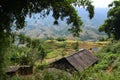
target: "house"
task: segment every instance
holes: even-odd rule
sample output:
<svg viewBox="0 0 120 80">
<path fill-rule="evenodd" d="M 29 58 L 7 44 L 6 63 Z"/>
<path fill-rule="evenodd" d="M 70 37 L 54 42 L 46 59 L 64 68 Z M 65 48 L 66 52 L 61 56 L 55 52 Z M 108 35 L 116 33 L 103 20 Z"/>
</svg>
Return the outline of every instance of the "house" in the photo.
<svg viewBox="0 0 120 80">
<path fill-rule="evenodd" d="M 50 68 L 54 68 L 53 67 L 58 69 L 70 71 L 82 71 L 87 68 L 95 64 L 96 62 L 97 64 L 98 59 L 94 56 L 87 50 L 86 49 L 82 49 L 77 52 L 71 55 L 64 57 L 63 58 L 58 60 L 54 62 L 49 65 Z"/>
<path fill-rule="evenodd" d="M 17 66 L 9 66 L 5 71 L 6 74 L 11 76 L 16 75 L 18 75 L 19 69 L 21 67 Z"/>
<path fill-rule="evenodd" d="M 33 73 L 33 66 L 27 65 L 23 65 L 19 66 L 9 66 L 5 71 L 6 74 L 11 76 L 15 75 L 19 76 L 17 75 L 28 75 Z"/>
</svg>

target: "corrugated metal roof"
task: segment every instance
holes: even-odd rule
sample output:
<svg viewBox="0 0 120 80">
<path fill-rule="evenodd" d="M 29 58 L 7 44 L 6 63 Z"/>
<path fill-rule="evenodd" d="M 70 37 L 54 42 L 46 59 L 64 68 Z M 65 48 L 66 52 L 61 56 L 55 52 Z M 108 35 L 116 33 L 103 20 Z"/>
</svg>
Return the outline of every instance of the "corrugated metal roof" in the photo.
<svg viewBox="0 0 120 80">
<path fill-rule="evenodd" d="M 67 59 L 69 63 L 75 67 L 73 68 L 77 68 L 76 69 L 81 71 L 88 67 L 92 65 L 97 61 L 98 61 L 98 59 L 92 55 L 89 51 L 85 49 L 81 49 L 81 50 L 69 56 L 65 57 L 66 59 L 66 61 Z"/>
</svg>

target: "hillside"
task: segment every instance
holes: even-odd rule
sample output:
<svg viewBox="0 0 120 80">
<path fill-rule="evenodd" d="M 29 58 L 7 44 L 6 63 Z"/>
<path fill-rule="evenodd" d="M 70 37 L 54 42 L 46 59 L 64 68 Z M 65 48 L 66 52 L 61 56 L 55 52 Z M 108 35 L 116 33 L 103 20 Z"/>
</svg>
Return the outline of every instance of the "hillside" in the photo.
<svg viewBox="0 0 120 80">
<path fill-rule="evenodd" d="M 95 51 L 91 51 L 93 55 L 94 55 L 99 59 L 98 63 L 93 66 L 90 67 L 81 72 L 77 72 L 69 73 L 65 71 L 58 69 L 50 68 L 46 67 L 49 66 L 49 63 L 57 60 L 58 59 L 63 57 L 67 55 L 71 55 L 68 53 L 72 53 L 76 51 L 77 49 L 75 43 L 76 45 L 76 41 L 61 41 L 51 40 L 47 40 L 43 42 L 42 43 L 46 50 L 47 54 L 42 64 L 39 60 L 35 62 L 34 69 L 36 72 L 31 75 L 19 76 L 15 76 L 10 78 L 9 80 L 34 80 L 60 80 L 58 79 L 67 80 L 89 80 L 87 79 L 94 80 L 119 80 L 120 70 L 120 51 L 120 43 L 119 41 L 114 43 L 104 42 L 84 42 L 78 41 L 78 48 L 85 48 L 90 50 L 90 48 L 98 48 L 97 52 Z M 24 55 L 26 54 L 25 52 L 29 50 L 27 47 L 20 47 L 14 46 L 10 51 L 10 53 L 11 57 L 15 55 L 15 54 L 21 54 L 21 50 L 24 54 Z M 36 52 L 36 50 L 34 48 L 32 51 Z M 34 56 L 34 58 L 38 57 L 38 55 L 36 56 Z M 30 61 L 35 59 L 31 58 Z M 21 56 L 20 55 L 16 55 L 17 56 Z M 21 58 L 23 56 L 19 57 Z M 28 59 L 30 57 L 29 55 Z"/>
<path fill-rule="evenodd" d="M 69 39 L 73 39 L 72 33 L 71 35 L 69 31 L 68 33 L 68 29 L 69 27 L 65 22 L 65 20 L 61 21 L 60 19 L 59 21 L 59 25 L 53 25 L 54 19 L 50 16 L 52 16 L 52 11 L 51 14 L 45 18 L 39 18 L 39 14 L 34 15 L 32 18 L 27 17 L 26 19 L 27 23 L 27 24 L 24 30 L 20 30 L 28 36 L 34 37 L 37 38 L 44 38 L 51 37 L 55 38 L 60 37 L 65 37 Z M 81 34 L 80 39 L 83 40 L 90 40 L 94 41 L 99 40 L 97 39 L 101 36 L 105 36 L 105 34 L 103 33 L 98 32 L 98 26 L 99 26 L 103 23 L 106 18 L 106 16 L 108 9 L 104 8 L 99 8 L 95 9 L 95 13 L 94 18 L 90 20 L 88 17 L 88 14 L 84 9 L 76 7 L 76 11 L 77 9 L 79 16 L 80 14 L 82 21 L 83 19 L 84 24 L 83 26 L 85 27 L 82 27 L 83 31 Z M 101 17 L 98 16 L 100 15 Z"/>
</svg>

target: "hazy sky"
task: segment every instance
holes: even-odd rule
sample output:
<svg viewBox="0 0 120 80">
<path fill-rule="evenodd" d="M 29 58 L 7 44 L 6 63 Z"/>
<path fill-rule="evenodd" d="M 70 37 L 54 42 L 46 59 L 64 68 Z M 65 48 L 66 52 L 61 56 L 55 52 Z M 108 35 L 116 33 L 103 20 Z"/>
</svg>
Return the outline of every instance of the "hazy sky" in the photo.
<svg viewBox="0 0 120 80">
<path fill-rule="evenodd" d="M 108 3 L 109 4 L 113 1 L 115 0 L 92 0 L 95 7 L 103 8 L 107 8 L 108 7 Z"/>
</svg>

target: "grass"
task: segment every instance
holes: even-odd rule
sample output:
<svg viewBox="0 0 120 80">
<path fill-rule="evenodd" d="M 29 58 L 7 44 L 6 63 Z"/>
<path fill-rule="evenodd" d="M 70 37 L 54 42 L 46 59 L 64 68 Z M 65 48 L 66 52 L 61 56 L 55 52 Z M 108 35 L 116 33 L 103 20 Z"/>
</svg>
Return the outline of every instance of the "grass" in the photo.
<svg viewBox="0 0 120 80">
<path fill-rule="evenodd" d="M 119 55 L 120 51 L 119 53 L 120 49 L 119 51 L 120 47 L 119 48 L 120 44 L 119 42 L 117 43 L 109 43 L 108 45 L 108 42 L 95 42 L 97 43 L 91 42 L 79 42 L 79 45 L 82 45 L 82 47 L 90 49 L 88 48 L 93 47 L 100 47 L 104 46 L 105 47 L 101 48 L 101 50 L 97 51 L 99 52 L 94 53 L 99 59 L 99 60 L 98 64 L 94 65 L 95 66 L 88 68 L 90 69 L 86 69 L 85 71 L 78 73 L 80 74 L 76 73 L 70 75 L 73 77 L 69 77 L 68 79 L 63 78 L 66 77 L 66 75 L 62 75 L 61 79 L 64 80 L 69 80 L 67 79 L 72 80 L 119 80 L 120 76 L 119 78 L 120 72 L 120 53 Z M 52 73 L 48 73 L 45 75 L 49 76 L 49 80 L 54 80 L 54 76 L 58 75 L 57 76 L 61 74 L 58 74 L 51 75 L 51 78 L 49 74 L 53 73 L 51 72 Z M 68 41 L 69 45 L 74 44 L 74 42 L 71 43 L 69 42 Z M 106 45 L 107 43 L 107 46 L 105 46 L 103 45 Z M 44 78 L 43 80 L 45 80 Z"/>
<path fill-rule="evenodd" d="M 47 54 L 47 58 L 46 56 L 47 59 L 54 58 L 60 55 L 63 50 L 64 49 L 55 49 L 55 50 Z"/>
<path fill-rule="evenodd" d="M 76 51 L 73 46 L 74 46 L 75 43 L 76 45 L 76 41 L 70 40 L 63 41 L 61 42 L 62 41 L 58 42 L 60 41 L 50 40 L 52 41 L 49 40 L 44 43 L 48 45 L 45 46 L 47 46 L 46 50 L 48 51 L 47 54 L 46 59 L 55 58 L 55 57 L 68 55 L 75 52 Z M 78 41 L 78 45 L 79 49 L 82 48 L 88 49 L 89 50 L 91 48 L 100 48 L 109 43 L 107 42 L 84 42 Z"/>
<path fill-rule="evenodd" d="M 84 48 L 88 49 L 93 48 L 95 47 L 100 48 L 103 47 L 102 49 L 98 52 L 94 53 L 99 59 L 99 60 L 98 64 L 94 65 L 94 66 L 89 68 L 82 72 L 78 73 L 74 72 L 76 73 L 71 74 L 60 70 L 54 69 L 44 69 L 47 65 L 57 59 L 59 59 L 64 56 L 68 55 L 75 52 L 75 48 L 74 50 L 73 45 L 77 42 L 75 41 L 70 41 L 70 40 L 59 42 L 60 41 L 51 40 L 53 41 L 48 40 L 50 41 L 45 41 L 44 44 L 46 47 L 47 52 L 47 56 L 46 57 L 42 63 L 38 62 L 36 62 L 36 67 L 35 72 L 30 78 L 29 76 L 29 80 L 119 80 L 120 70 L 120 55 L 118 53 L 120 53 L 116 50 L 119 50 L 119 44 L 114 44 L 114 46 L 116 48 L 111 47 L 113 46 L 113 44 L 110 44 L 107 46 L 104 45 L 108 44 L 110 42 L 84 42 L 78 41 L 79 45 L 79 48 Z M 17 77 L 15 76 L 8 80 L 28 80 L 28 79 L 25 75 L 24 77 L 19 76 Z M 117 54 L 111 52 L 115 51 Z M 41 70 L 42 69 L 44 70 Z"/>
</svg>

